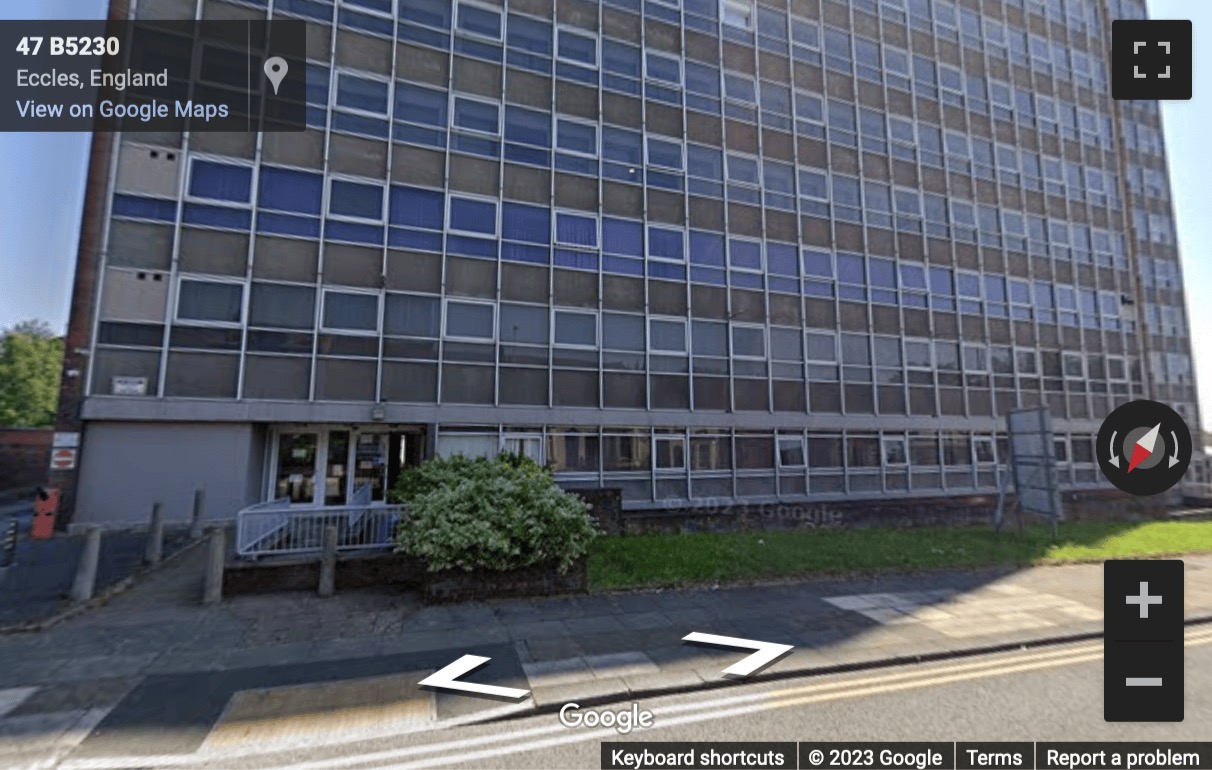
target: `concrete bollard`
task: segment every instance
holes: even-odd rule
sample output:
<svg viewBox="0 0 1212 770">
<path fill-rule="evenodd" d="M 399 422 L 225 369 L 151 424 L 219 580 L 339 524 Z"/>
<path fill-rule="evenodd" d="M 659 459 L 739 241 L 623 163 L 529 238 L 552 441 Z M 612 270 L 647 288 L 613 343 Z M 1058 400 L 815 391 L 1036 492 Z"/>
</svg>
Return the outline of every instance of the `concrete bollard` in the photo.
<svg viewBox="0 0 1212 770">
<path fill-rule="evenodd" d="M 196 540 L 202 536 L 203 532 L 203 523 L 205 508 L 205 490 L 201 489 L 196 489 L 194 493 L 192 515 L 189 536 L 190 540 Z"/>
<path fill-rule="evenodd" d="M 206 605 L 218 603 L 222 598 L 223 573 L 226 555 L 225 540 L 226 529 L 220 525 L 207 528 L 208 546 L 204 577 L 202 603 Z"/>
<path fill-rule="evenodd" d="M 145 550 L 144 560 L 145 564 L 156 564 L 161 561 L 163 553 L 164 523 L 163 518 L 163 504 L 157 501 L 152 508 L 151 518 Z"/>
<path fill-rule="evenodd" d="M 87 525 L 83 527 L 84 533 L 84 546 L 78 562 L 77 569 L 70 596 L 73 601 L 82 602 L 90 600 L 94 594 L 100 553 L 101 537 L 101 528 L 96 525 Z"/>
<path fill-rule="evenodd" d="M 337 527 L 333 525 L 327 525 L 324 530 L 323 534 L 318 593 L 322 597 L 332 597 L 335 592 L 335 580 L 337 537 Z"/>
</svg>

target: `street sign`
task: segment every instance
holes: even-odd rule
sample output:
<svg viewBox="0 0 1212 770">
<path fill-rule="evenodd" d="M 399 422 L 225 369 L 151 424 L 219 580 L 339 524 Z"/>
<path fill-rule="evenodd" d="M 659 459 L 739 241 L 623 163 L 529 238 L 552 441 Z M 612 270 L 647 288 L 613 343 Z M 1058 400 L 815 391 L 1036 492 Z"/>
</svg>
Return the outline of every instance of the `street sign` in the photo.
<svg viewBox="0 0 1212 770">
<path fill-rule="evenodd" d="M 78 450 L 74 448 L 57 448 L 52 450 L 50 465 L 50 470 L 73 470 L 76 466 L 77 454 Z"/>
<path fill-rule="evenodd" d="M 76 432 L 55 432 L 53 435 L 52 446 L 56 448 L 77 448 L 79 444 L 80 433 Z"/>
</svg>

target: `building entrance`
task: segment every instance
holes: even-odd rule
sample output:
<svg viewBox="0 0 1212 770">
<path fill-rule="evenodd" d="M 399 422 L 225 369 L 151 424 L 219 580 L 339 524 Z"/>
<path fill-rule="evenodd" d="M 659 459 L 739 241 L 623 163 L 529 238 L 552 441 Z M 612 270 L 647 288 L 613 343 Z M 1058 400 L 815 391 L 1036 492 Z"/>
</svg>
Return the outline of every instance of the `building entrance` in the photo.
<svg viewBox="0 0 1212 770">
<path fill-rule="evenodd" d="M 402 468 L 419 464 L 424 456 L 425 432 L 423 427 L 399 428 L 376 426 L 285 426 L 273 429 L 271 443 L 270 473 L 266 493 L 266 500 L 288 499 L 291 504 L 335 506 L 386 502 L 386 493 L 395 483 Z"/>
</svg>

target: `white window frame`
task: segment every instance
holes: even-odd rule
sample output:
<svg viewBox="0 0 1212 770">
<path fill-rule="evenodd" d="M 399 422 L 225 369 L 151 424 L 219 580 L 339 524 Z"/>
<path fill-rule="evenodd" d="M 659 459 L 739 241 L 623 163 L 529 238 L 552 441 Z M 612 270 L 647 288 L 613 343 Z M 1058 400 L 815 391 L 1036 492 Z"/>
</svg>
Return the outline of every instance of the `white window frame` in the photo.
<svg viewBox="0 0 1212 770">
<path fill-rule="evenodd" d="M 1013 351 L 1014 371 L 1016 376 L 1028 376 L 1037 377 L 1041 376 L 1039 349 L 1024 347 L 1014 347 Z M 1020 366 L 1020 357 L 1024 354 L 1029 355 L 1033 363 L 1032 371 L 1024 371 Z"/>
<path fill-rule="evenodd" d="M 503 136 L 504 107 L 500 101 L 463 93 L 451 91 L 450 98 L 448 124 L 448 130 L 472 136 L 490 136 L 499 138 Z M 460 126 L 456 122 L 456 103 L 460 100 L 494 106 L 497 111 L 497 123 L 495 132 L 487 132 L 477 129 Z"/>
<path fill-rule="evenodd" d="M 348 67 L 335 68 L 331 83 L 332 92 L 330 102 L 332 109 L 345 113 L 364 116 L 377 119 L 392 119 L 394 87 L 390 77 Z M 348 75 L 387 84 L 387 98 L 386 111 L 382 113 L 377 113 L 354 107 L 348 107 L 338 103 L 338 95 L 340 75 Z"/>
<path fill-rule="evenodd" d="M 814 329 L 805 331 L 804 338 L 805 363 L 811 365 L 831 365 L 836 367 L 840 365 L 840 354 L 838 333 Z M 833 358 L 829 360 L 816 359 L 811 357 L 810 347 L 807 342 L 807 334 L 814 334 L 822 337 L 831 336 L 833 341 Z"/>
<path fill-rule="evenodd" d="M 645 259 L 664 263 L 684 265 L 687 261 L 688 247 L 688 236 L 687 231 L 677 228 L 653 224 L 645 222 L 644 237 L 645 235 L 644 243 Z M 652 254 L 649 248 L 649 241 L 648 232 L 653 228 L 663 231 L 676 232 L 681 236 L 683 246 L 681 259 L 673 258 Z"/>
<path fill-rule="evenodd" d="M 242 278 L 235 278 L 228 276 L 218 276 L 206 274 L 180 273 L 176 278 L 174 290 L 171 297 L 174 323 L 194 327 L 221 328 L 242 328 L 248 317 L 248 313 L 251 290 L 249 283 Z M 180 298 L 181 284 L 186 281 L 191 281 L 201 283 L 213 283 L 237 285 L 242 287 L 242 292 L 240 320 L 233 322 L 186 318 L 180 317 Z"/>
<path fill-rule="evenodd" d="M 740 360 L 761 361 L 769 361 L 769 343 L 766 325 L 743 323 L 729 323 L 729 350 L 731 358 Z M 763 353 L 759 356 L 737 353 L 734 334 L 735 329 L 757 330 L 761 334 Z"/>
<path fill-rule="evenodd" d="M 342 286 L 324 286 L 321 293 L 319 320 L 319 327 L 322 332 L 353 336 L 379 337 L 381 332 L 384 308 L 383 293 L 377 290 Z M 376 299 L 377 305 L 375 328 L 368 330 L 326 326 L 324 322 L 329 293 L 349 294 L 373 297 Z"/>
<path fill-rule="evenodd" d="M 972 462 L 974 466 L 989 465 L 996 465 L 999 461 L 996 442 L 993 436 L 976 434 L 971 437 L 972 457 Z M 988 447 L 992 460 L 981 460 L 979 451 L 977 450 L 978 444 L 983 445 Z"/>
<path fill-rule="evenodd" d="M 188 160 L 186 183 L 184 187 L 184 200 L 210 206 L 214 206 L 245 210 L 251 210 L 257 198 L 257 171 L 255 162 L 233 157 L 203 153 L 190 153 Z M 194 196 L 190 192 L 193 180 L 195 162 L 199 160 L 222 165 L 239 166 L 250 169 L 251 173 L 249 195 L 249 202 L 242 202 Z"/>
<path fill-rule="evenodd" d="M 1087 377 L 1087 369 L 1085 356 L 1081 353 L 1073 351 L 1062 351 L 1062 377 L 1066 380 L 1085 380 Z M 1068 362 L 1078 360 L 1081 372 L 1078 374 L 1070 374 L 1068 371 Z"/>
<path fill-rule="evenodd" d="M 726 238 L 726 242 L 727 256 L 726 260 L 728 269 L 746 273 L 759 274 L 764 274 L 766 263 L 766 254 L 765 243 L 760 239 L 737 236 Z M 736 265 L 732 263 L 732 242 L 738 241 L 757 245 L 759 256 L 759 267 L 755 268 Z"/>
<path fill-rule="evenodd" d="M 775 449 L 775 456 L 776 464 L 779 469 L 803 469 L 807 467 L 808 454 L 806 438 L 803 434 L 776 434 Z M 791 443 L 796 441 L 799 445 L 802 461 L 798 464 L 784 464 L 782 460 L 782 447 L 784 443 Z"/>
<path fill-rule="evenodd" d="M 687 468 L 687 462 L 689 451 L 689 446 L 686 436 L 681 434 L 668 434 L 656 433 L 653 440 L 653 469 L 655 474 L 684 474 Z M 657 446 L 664 442 L 681 444 L 682 450 L 681 456 L 682 462 L 680 466 L 661 467 L 657 462 L 661 454 Z"/>
<path fill-rule="evenodd" d="M 881 466 L 887 468 L 905 468 L 909 466 L 910 462 L 908 439 L 903 435 L 882 435 L 880 439 L 881 455 Z M 900 462 L 891 462 L 889 459 L 888 446 L 898 443 L 901 447 L 901 454 L 904 459 Z"/>
<path fill-rule="evenodd" d="M 902 342 L 902 346 L 904 366 L 906 371 L 934 371 L 936 358 L 934 350 L 933 340 L 922 338 L 903 338 Z M 925 346 L 928 352 L 930 360 L 928 365 L 912 364 L 909 362 L 908 351 L 908 343 L 913 343 Z"/>
<path fill-rule="evenodd" d="M 686 172 L 686 150 L 684 141 L 658 135 L 646 134 L 643 141 L 644 162 L 646 167 L 650 167 L 668 172 L 681 174 Z M 654 139 L 660 142 L 677 145 L 679 149 L 681 163 L 681 167 L 675 167 L 663 165 L 653 162 L 650 152 L 650 143 Z"/>
<path fill-rule="evenodd" d="M 676 356 L 674 355 L 688 356 L 690 351 L 689 324 L 685 317 L 656 316 L 648 316 L 647 321 L 647 347 L 650 354 L 655 355 Z M 679 351 L 656 348 L 653 342 L 653 326 L 656 322 L 681 324 L 683 331 L 683 349 Z"/>
<path fill-rule="evenodd" d="M 503 453 L 520 454 L 526 457 L 531 457 L 538 465 L 543 465 L 545 461 L 546 442 L 542 433 L 502 433 L 500 437 L 499 450 Z M 525 451 L 526 442 L 538 442 L 538 448 L 537 457 L 532 456 Z M 522 449 L 521 453 L 512 451 L 507 445 L 512 441 L 522 443 Z"/>
<path fill-rule="evenodd" d="M 582 67 L 597 69 L 601 63 L 601 51 L 600 38 L 583 30 L 565 26 L 556 26 L 555 55 L 558 61 Z M 591 64 L 576 59 L 565 57 L 560 54 L 560 39 L 565 33 L 590 40 L 594 47 L 594 60 Z"/>
<path fill-rule="evenodd" d="M 503 40 L 506 27 L 506 15 L 502 8 L 477 2 L 469 2 L 469 0 L 458 0 L 454 5 L 452 17 L 451 31 L 457 34 L 467 36 L 473 39 L 488 40 L 499 42 Z M 468 6 L 496 13 L 500 18 L 500 31 L 497 37 L 493 37 L 463 29 L 459 24 L 459 11 L 461 6 Z"/>
<path fill-rule="evenodd" d="M 570 209 L 556 209 L 551 217 L 552 229 L 552 244 L 560 248 L 569 249 L 600 251 L 602 243 L 601 220 L 597 214 Z M 595 229 L 595 244 L 591 246 L 563 242 L 558 239 L 558 217 L 561 215 L 573 216 L 593 220 Z"/>
<path fill-rule="evenodd" d="M 649 81 L 667 88 L 675 88 L 680 89 L 684 87 L 684 75 L 683 60 L 679 57 L 650 48 L 642 49 L 643 57 L 643 72 L 645 81 Z M 674 84 L 668 81 L 649 74 L 649 56 L 651 56 L 676 64 L 678 75 L 678 82 Z"/>
<path fill-rule="evenodd" d="M 728 27 L 753 31 L 755 27 L 755 18 L 756 12 L 752 0 L 720 0 L 719 16 L 722 24 Z M 744 21 L 740 24 L 735 22 Z"/>
<path fill-rule="evenodd" d="M 483 343 L 488 342 L 497 342 L 499 338 L 499 323 L 497 307 L 497 303 L 493 302 L 461 297 L 448 297 L 442 299 L 441 312 L 441 339 L 454 341 Z M 491 310 L 492 326 L 492 334 L 488 337 L 468 337 L 448 334 L 448 316 L 450 304 L 469 305 L 476 305 L 486 307 Z"/>
<path fill-rule="evenodd" d="M 325 196 L 323 208 L 328 219 L 352 223 L 381 225 L 385 223 L 387 215 L 387 210 L 390 204 L 388 196 L 388 185 L 383 181 L 350 175 L 334 174 L 329 174 L 326 178 Z M 381 194 L 380 217 L 376 219 L 345 214 L 337 214 L 332 212 L 333 197 L 333 185 L 337 182 L 344 182 L 380 188 Z"/>
<path fill-rule="evenodd" d="M 550 343 L 553 347 L 598 350 L 601 346 L 602 333 L 601 326 L 601 318 L 599 312 L 577 308 L 551 307 L 549 326 L 550 332 Z M 557 325 L 557 317 L 560 314 L 592 317 L 594 321 L 594 342 L 589 344 L 562 342 L 557 341 L 556 333 Z"/>
<path fill-rule="evenodd" d="M 970 373 L 977 374 L 990 374 L 989 357 L 989 346 L 981 344 L 961 343 L 961 365 L 962 371 L 966 374 Z M 969 349 L 978 350 L 983 353 L 983 367 L 978 369 L 968 367 L 967 352 Z"/>
<path fill-rule="evenodd" d="M 445 218 L 445 233 L 482 238 L 499 238 L 501 230 L 500 223 L 502 206 L 499 199 L 471 194 L 466 194 L 458 192 L 452 192 L 447 194 Z M 452 204 L 455 198 L 494 204 L 494 229 L 493 233 L 487 233 L 457 229 L 452 224 L 451 220 L 453 213 Z"/>
</svg>

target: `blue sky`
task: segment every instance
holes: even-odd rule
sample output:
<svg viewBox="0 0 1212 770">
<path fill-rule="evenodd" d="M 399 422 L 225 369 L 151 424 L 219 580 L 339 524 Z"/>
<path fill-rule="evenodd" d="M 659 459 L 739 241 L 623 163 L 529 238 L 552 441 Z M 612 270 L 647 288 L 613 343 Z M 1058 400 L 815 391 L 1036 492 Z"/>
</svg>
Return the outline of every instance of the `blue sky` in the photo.
<svg viewBox="0 0 1212 770">
<path fill-rule="evenodd" d="M 40 134 L 0 133 L 0 296 L 0 329 L 29 318 L 42 318 L 59 330 L 66 325 L 88 155 L 88 134 Z M 1212 3 L 1189 0 L 1148 0 L 1151 18 L 1187 18 L 1193 21 L 1195 41 L 1194 99 L 1187 102 L 1163 102 L 1163 116 L 1189 310 L 1204 426 L 1212 426 L 1212 335 L 1197 333 L 1212 328 L 1212 302 L 1191 303 L 1191 299 L 1212 297 L 1212 219 L 1208 215 L 1208 202 L 1212 200 L 1212 153 L 1207 152 L 1208 126 L 1212 125 L 1212 79 L 1201 74 L 1212 71 Z M 45 18 L 101 18 L 107 0 L 4 0 L 0 5 L 0 19 Z"/>
</svg>

